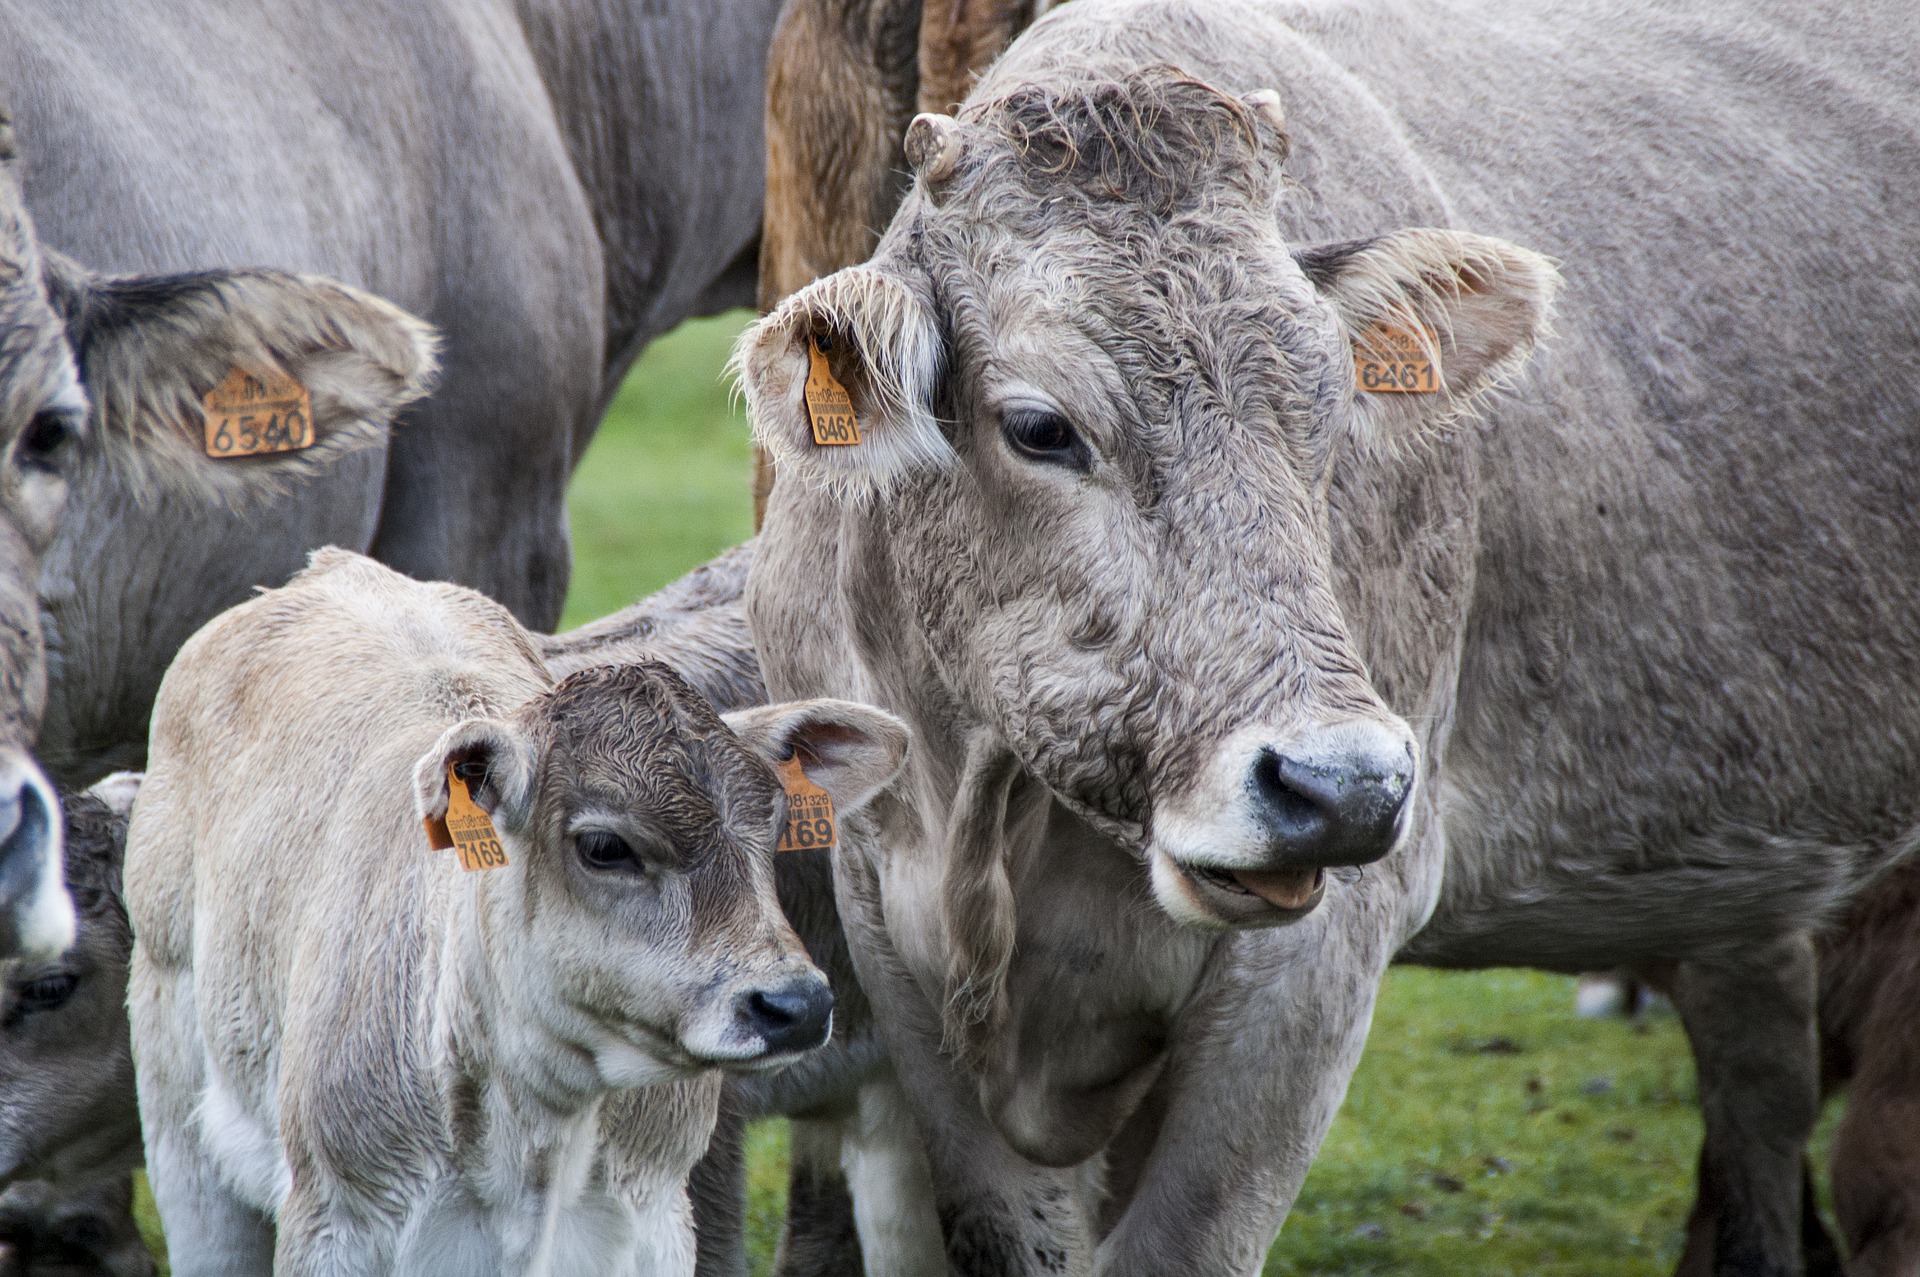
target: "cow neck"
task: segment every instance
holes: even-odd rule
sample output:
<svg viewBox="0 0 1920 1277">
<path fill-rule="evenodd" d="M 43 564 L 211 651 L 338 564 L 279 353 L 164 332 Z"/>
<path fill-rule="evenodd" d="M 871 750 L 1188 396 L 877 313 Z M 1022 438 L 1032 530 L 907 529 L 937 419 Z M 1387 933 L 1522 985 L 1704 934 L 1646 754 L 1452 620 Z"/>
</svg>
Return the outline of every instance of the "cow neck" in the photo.
<svg viewBox="0 0 1920 1277">
<path fill-rule="evenodd" d="M 461 874 L 457 880 L 442 949 L 434 1017 L 445 1070 L 440 1086 L 457 1128 L 469 1111 L 479 1120 L 473 1132 L 454 1131 L 456 1145 L 472 1134 L 493 1143 L 509 1130 L 519 1129 L 522 1144 L 537 1130 L 551 1128 L 557 1139 L 568 1119 L 592 1108 L 607 1089 L 588 1055 L 566 1031 L 567 1010 L 559 1004 L 542 972 L 528 966 L 532 956 L 509 942 L 505 919 L 518 915 L 517 882 L 508 880 L 519 868 Z M 520 850 L 516 846 L 507 850 L 511 861 Z"/>
<path fill-rule="evenodd" d="M 703 313 L 699 298 L 736 258 L 750 252 L 759 230 L 763 197 L 763 89 L 766 55 L 782 0 L 703 0 L 694 4 L 663 4 L 640 0 L 517 0 L 518 16 L 593 219 L 604 252 L 607 374 L 616 379 L 642 344 L 691 313 Z M 737 305 L 751 302 L 751 271 L 746 273 L 742 297 L 723 299 Z M 737 244 L 725 231 L 738 221 Z"/>
</svg>

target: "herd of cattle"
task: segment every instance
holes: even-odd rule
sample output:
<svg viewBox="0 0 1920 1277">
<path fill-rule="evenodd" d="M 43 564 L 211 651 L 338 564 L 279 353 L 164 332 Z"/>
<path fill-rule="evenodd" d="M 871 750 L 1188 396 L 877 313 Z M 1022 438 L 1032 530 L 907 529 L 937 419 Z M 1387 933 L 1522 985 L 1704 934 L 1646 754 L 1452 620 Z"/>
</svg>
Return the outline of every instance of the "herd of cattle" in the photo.
<svg viewBox="0 0 1920 1277">
<path fill-rule="evenodd" d="M 241 25 L 218 0 L 0 4 L 0 744 L 0 1269 L 148 1274 L 126 1177 L 145 1160 L 177 1273 L 742 1273 L 743 1122 L 794 1119 L 783 1275 L 1257 1273 L 1345 1092 L 1388 963 L 1638 970 L 1670 993 L 1694 1049 L 1706 1134 L 1683 1274 L 1920 1272 L 1920 867 L 1920 383 L 1920 11 L 1902 1 L 1392 0 L 437 0 L 263 9 Z M 760 454 L 758 537 L 623 613 L 553 636 L 569 570 L 564 485 L 634 354 L 681 318 L 755 300 L 763 311 L 734 358 Z M 1833 1174 L 1846 1260 L 1814 1210 L 1804 1152 L 1824 1088 L 1851 1079 Z"/>
</svg>

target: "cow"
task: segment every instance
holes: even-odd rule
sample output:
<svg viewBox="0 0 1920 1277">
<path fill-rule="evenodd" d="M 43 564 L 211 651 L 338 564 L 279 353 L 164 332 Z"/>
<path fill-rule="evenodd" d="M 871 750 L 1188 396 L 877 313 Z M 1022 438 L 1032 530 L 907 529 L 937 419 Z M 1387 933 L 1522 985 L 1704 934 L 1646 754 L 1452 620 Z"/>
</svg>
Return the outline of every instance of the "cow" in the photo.
<svg viewBox="0 0 1920 1277">
<path fill-rule="evenodd" d="M 289 492 L 384 442 L 393 414 L 425 392 L 434 371 L 433 339 L 427 327 L 385 302 L 328 280 L 269 270 L 209 270 L 177 275 L 102 275 L 41 243 L 18 186 L 15 131 L 0 111 L 0 446 L 5 447 L 0 489 L 0 830 L 0 954 L 49 959 L 73 938 L 73 910 L 62 889 L 57 791 L 31 753 L 56 674 L 50 678 L 37 585 L 45 567 L 87 584 L 138 564 L 137 579 L 115 597 L 123 611 L 87 635 L 89 661 L 103 668 L 147 638 L 166 592 L 202 590 L 223 570 L 224 549 L 217 540 L 198 540 L 189 524 L 142 532 L 137 521 L 192 506 L 218 509 L 229 530 L 294 526 Z M 303 448 L 221 457 L 207 455 L 205 401 L 237 370 L 291 377 L 310 417 Z M 47 621 L 75 655 L 80 639 L 56 609 Z M 69 552 L 83 540 L 93 547 L 76 561 Z"/>
<path fill-rule="evenodd" d="M 51 961 L 18 959 L 0 965 L 0 1204 L 0 1274 L 46 1277 L 77 1271 L 110 1273 L 117 1277 L 149 1277 L 155 1268 L 132 1215 L 132 1169 L 139 1165 L 141 1148 L 125 1007 L 126 979 L 131 936 L 121 895 L 121 866 L 128 816 L 140 777 L 122 772 L 81 793 L 63 796 L 65 878 L 80 919 L 76 939 L 68 951 Z"/>
<path fill-rule="evenodd" d="M 171 655 L 200 624 L 260 586 L 283 583 L 320 544 L 362 549 L 419 578 L 458 580 L 499 599 L 535 629 L 557 623 L 571 566 L 564 489 L 623 375 L 644 345 L 686 317 L 752 303 L 762 202 L 764 61 L 781 0 L 529 0 L 429 0 L 397 6 L 371 0 L 241 11 L 219 0 L 110 0 L 69 7 L 0 0 L 0 77 L 27 142 L 19 170 L 28 203 L 50 245 L 102 272 L 167 274 L 260 264 L 339 279 L 429 319 L 443 331 L 445 378 L 394 436 L 293 487 L 271 517 L 238 513 L 216 498 L 174 491 L 142 505 L 120 500 L 104 478 L 76 496 L 95 516 L 66 525 L 47 554 L 42 586 L 50 667 L 41 759 L 70 788 L 142 761 L 152 698 Z"/>
<path fill-rule="evenodd" d="M 722 1069 L 755 1072 L 789 1062 L 827 1038 L 833 998 L 777 908 L 771 851 L 788 814 L 782 783 L 820 788 L 850 815 L 900 768 L 908 737 L 896 719 L 858 705 L 820 700 L 741 711 L 725 721 L 664 664 L 590 666 L 553 681 L 528 634 L 503 607 L 461 586 L 417 583 L 350 551 L 325 550 L 291 583 L 221 615 L 184 646 L 157 698 L 149 769 L 129 828 L 125 888 L 135 936 L 128 1002 L 146 1155 L 177 1272 L 687 1272 L 694 1260 L 684 1183 L 713 1126 Z"/>
<path fill-rule="evenodd" d="M 853 696 L 904 717 L 917 739 L 905 776 L 845 830 L 833 864 L 839 917 L 921 1146 L 925 1183 L 894 1182 L 894 1204 L 937 1222 L 955 1273 L 1256 1272 L 1339 1105 L 1388 962 L 1583 970 L 1667 958 L 1699 1071 L 1707 1136 L 1731 1175 L 1714 1272 L 1798 1273 L 1804 1141 L 1817 1113 L 1814 933 L 1916 839 L 1920 732 L 1920 398 L 1920 137 L 1903 71 L 1920 40 L 1911 11 L 1724 1 L 1297 4 L 1271 0 L 1076 0 L 1034 23 L 951 116 L 918 119 L 906 138 L 916 182 L 869 262 L 801 289 L 748 333 L 737 356 L 755 435 L 778 469 L 746 601 L 770 696 Z"/>
</svg>

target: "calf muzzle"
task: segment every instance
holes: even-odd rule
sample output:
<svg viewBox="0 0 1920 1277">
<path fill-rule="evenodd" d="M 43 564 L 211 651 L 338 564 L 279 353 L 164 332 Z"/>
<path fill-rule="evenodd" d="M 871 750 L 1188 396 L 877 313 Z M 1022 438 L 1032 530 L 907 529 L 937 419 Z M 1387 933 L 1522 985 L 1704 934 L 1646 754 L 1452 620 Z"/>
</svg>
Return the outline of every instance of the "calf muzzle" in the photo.
<svg viewBox="0 0 1920 1277">
<path fill-rule="evenodd" d="M 63 881 L 60 807 L 53 787 L 25 750 L 0 751 L 0 957 L 50 958 L 65 950 L 73 941 L 76 923 L 72 905 Z"/>
<path fill-rule="evenodd" d="M 773 988 L 756 989 L 742 995 L 737 1003 L 737 1015 L 745 1030 L 763 1040 L 767 1053 L 784 1054 L 809 1050 L 825 1043 L 830 1033 L 834 998 L 826 982 L 818 977 L 804 977 Z"/>
<path fill-rule="evenodd" d="M 1323 868 L 1371 863 L 1386 855 L 1396 843 L 1413 778 L 1413 753 L 1405 740 L 1369 723 L 1341 725 L 1328 741 L 1310 740 L 1291 742 L 1288 748 L 1261 747 L 1253 760 L 1249 782 L 1253 813 L 1270 836 L 1270 854 L 1273 868 Z"/>
</svg>

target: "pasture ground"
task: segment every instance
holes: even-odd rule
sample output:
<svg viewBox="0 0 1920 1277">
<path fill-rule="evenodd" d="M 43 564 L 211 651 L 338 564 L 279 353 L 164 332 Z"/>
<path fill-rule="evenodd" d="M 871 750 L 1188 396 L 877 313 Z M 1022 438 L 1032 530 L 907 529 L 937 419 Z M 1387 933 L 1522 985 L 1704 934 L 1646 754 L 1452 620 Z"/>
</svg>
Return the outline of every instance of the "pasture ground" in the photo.
<svg viewBox="0 0 1920 1277">
<path fill-rule="evenodd" d="M 1341 1113 L 1266 1266 L 1268 1277 L 1327 1275 L 1638 1277 L 1669 1273 L 1678 1255 L 1699 1138 L 1692 1065 L 1674 1017 L 1655 1014 L 1638 1023 L 1576 1019 L 1571 979 L 1517 971 L 1447 973 L 1397 968 L 1382 989 L 1368 1048 Z M 623 606 L 749 535 L 749 451 L 743 417 L 719 378 L 730 341 L 745 319 L 737 315 L 687 324 L 648 351 L 617 398 L 573 485 L 574 581 L 563 624 L 575 625 Z M 756 1277 L 770 1272 L 786 1195 L 785 1124 L 766 1121 L 750 1132 L 750 1243 Z M 159 1252 L 159 1227 L 142 1184 L 142 1223 Z M 1829 1112 L 1815 1153 L 1821 1164 L 1835 1112 Z"/>
</svg>

